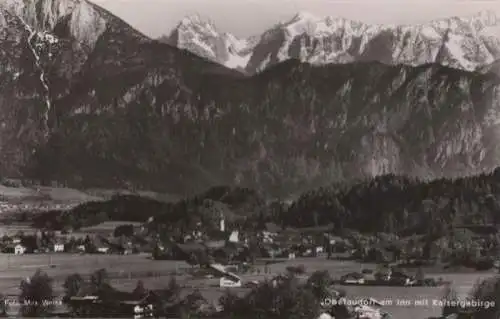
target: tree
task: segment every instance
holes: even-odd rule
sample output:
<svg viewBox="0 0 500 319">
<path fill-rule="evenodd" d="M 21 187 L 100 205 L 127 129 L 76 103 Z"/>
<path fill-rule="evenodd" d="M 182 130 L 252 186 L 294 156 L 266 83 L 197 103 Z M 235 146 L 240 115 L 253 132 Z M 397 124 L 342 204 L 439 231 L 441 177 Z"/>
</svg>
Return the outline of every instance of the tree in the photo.
<svg viewBox="0 0 500 319">
<path fill-rule="evenodd" d="M 109 281 L 109 277 L 107 271 L 103 268 L 96 271 L 91 275 L 90 282 L 93 293 L 97 293 L 102 292 L 110 288 Z"/>
<path fill-rule="evenodd" d="M 0 294 L 0 317 L 7 317 L 8 305 L 6 298 L 3 294 Z"/>
<path fill-rule="evenodd" d="M 321 300 L 325 298 L 330 296 L 329 286 L 334 282 L 330 275 L 328 271 L 316 271 L 308 278 L 307 283 L 308 288 L 313 292 L 317 299 Z"/>
<path fill-rule="evenodd" d="M 169 281 L 166 289 L 160 292 L 160 299 L 158 304 L 154 305 L 155 317 L 162 317 L 169 313 L 172 306 L 176 307 L 180 304 L 181 300 L 181 286 L 177 282 L 176 277 L 172 276 Z"/>
<path fill-rule="evenodd" d="M 52 299 L 53 301 L 53 280 L 45 273 L 38 269 L 33 276 L 21 281 L 20 288 L 21 292 L 19 299 L 21 306 L 20 312 L 23 317 L 34 317 L 47 316 L 53 308 Z"/>
<path fill-rule="evenodd" d="M 193 314 L 198 312 L 201 304 L 206 303 L 206 299 L 203 296 L 199 290 L 195 290 L 184 298 L 184 299 L 181 306 L 180 312 L 181 317 L 186 317 L 186 315 Z"/>
<path fill-rule="evenodd" d="M 178 283 L 176 279 L 176 277 L 172 276 L 169 281 L 167 288 L 168 296 L 169 294 L 169 300 L 172 301 L 179 301 L 180 299 L 182 289 L 180 285 Z"/>
<path fill-rule="evenodd" d="M 424 271 L 422 267 L 419 267 L 416 274 L 415 279 L 419 282 L 423 282 L 425 279 L 425 275 Z"/>
<path fill-rule="evenodd" d="M 155 242 L 152 253 L 152 257 L 154 260 L 158 260 L 163 258 L 164 256 L 163 252 L 158 242 Z"/>
<path fill-rule="evenodd" d="M 134 228 L 132 224 L 127 224 L 125 225 L 120 225 L 115 228 L 114 233 L 114 237 L 118 237 L 122 236 L 131 237 L 134 235 Z"/>
<path fill-rule="evenodd" d="M 445 286 L 444 297 L 443 299 L 447 301 L 454 301 L 458 300 L 458 296 L 456 292 L 450 285 Z M 448 305 L 442 308 L 442 316 L 445 317 L 458 311 L 458 308 L 455 306 L 448 306 Z"/>
<path fill-rule="evenodd" d="M 199 259 L 197 254 L 193 252 L 191 252 L 188 256 L 186 262 L 193 267 L 199 265 Z"/>
<path fill-rule="evenodd" d="M 147 293 L 147 289 L 146 289 L 142 280 L 139 280 L 136 285 L 135 289 L 133 291 L 134 296 L 141 297 L 145 296 Z"/>
<path fill-rule="evenodd" d="M 68 301 L 71 297 L 76 296 L 80 291 L 84 282 L 83 278 L 77 273 L 76 273 L 67 277 L 63 285 L 63 286 L 65 290 L 64 300 Z"/>
<path fill-rule="evenodd" d="M 482 281 L 476 284 L 470 293 L 470 299 L 483 302 L 484 304 L 474 309 L 474 319 L 495 319 L 499 318 L 500 314 L 500 278 L 496 277 L 492 277 Z"/>
<path fill-rule="evenodd" d="M 63 285 L 65 292 L 63 299 L 63 302 L 70 308 L 72 313 L 75 314 L 77 313 L 79 309 L 75 306 L 75 304 L 71 302 L 71 297 L 77 296 L 80 292 L 84 283 L 84 281 L 82 277 L 77 273 L 76 273 L 67 277 Z"/>
<path fill-rule="evenodd" d="M 95 253 L 97 250 L 93 242 L 90 237 L 90 236 L 87 235 L 84 240 L 84 242 L 85 252 L 90 253 Z"/>
<path fill-rule="evenodd" d="M 311 288 L 306 284 L 302 284 L 294 275 L 290 275 L 271 281 L 267 281 L 256 287 L 245 296 L 240 298 L 230 294 L 226 294 L 221 300 L 223 307 L 223 313 L 229 317 L 234 318 L 285 318 L 290 319 L 314 318 L 318 317 L 321 309 L 319 301 L 314 294 Z"/>
</svg>

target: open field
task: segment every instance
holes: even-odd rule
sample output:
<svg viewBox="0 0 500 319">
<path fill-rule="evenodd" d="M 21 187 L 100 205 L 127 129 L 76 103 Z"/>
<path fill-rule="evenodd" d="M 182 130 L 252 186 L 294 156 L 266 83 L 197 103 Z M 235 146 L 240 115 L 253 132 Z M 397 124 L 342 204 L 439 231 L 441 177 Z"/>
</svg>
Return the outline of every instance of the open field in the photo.
<svg viewBox="0 0 500 319">
<path fill-rule="evenodd" d="M 4 219 L 7 214 L 16 214 L 23 211 L 44 211 L 54 209 L 69 209 L 82 203 L 92 201 L 103 201 L 108 200 L 117 195 L 135 195 L 153 199 L 165 202 L 174 202 L 182 198 L 176 195 L 144 191 L 132 191 L 116 189 L 77 189 L 61 187 L 37 186 L 22 186 L 18 183 L 14 183 L 16 186 L 9 184 L 0 184 L 0 213 Z"/>
<path fill-rule="evenodd" d="M 17 294 L 20 280 L 33 274 L 37 268 L 44 269 L 54 280 L 54 287 L 57 293 L 62 293 L 62 283 L 68 275 L 76 272 L 85 275 L 89 274 L 98 269 L 105 267 L 113 279 L 112 283 L 117 289 L 132 290 L 140 278 L 147 288 L 154 289 L 163 288 L 167 286 L 170 277 L 167 273 L 190 268 L 184 261 L 155 261 L 148 259 L 148 255 L 75 255 L 63 254 L 41 255 L 24 255 L 20 256 L 0 254 L 0 291 L 6 294 Z M 443 298 L 443 288 L 421 287 L 372 287 L 346 286 L 341 288 L 346 290 L 349 297 L 373 297 L 380 300 L 408 300 L 413 304 L 409 306 L 398 305 L 386 306 L 387 310 L 393 314 L 395 318 L 420 319 L 439 315 L 441 308 L 432 305 L 432 300 Z M 348 272 L 359 271 L 363 268 L 375 267 L 371 265 L 363 265 L 350 261 L 340 261 L 317 258 L 302 258 L 268 265 L 269 274 L 264 274 L 264 266 L 259 266 L 261 274 L 246 274 L 241 276 L 244 281 L 269 279 L 278 274 L 285 272 L 288 266 L 304 265 L 308 274 L 318 270 L 328 270 L 333 277 L 338 277 Z M 209 300 L 216 301 L 224 293 L 224 289 L 213 287 L 218 281 L 217 279 L 196 279 L 186 276 L 176 276 L 180 284 L 192 287 L 182 292 L 187 294 L 197 287 Z M 454 287 L 461 296 L 466 295 L 477 281 L 495 275 L 491 273 L 476 273 L 469 274 L 427 274 L 431 276 L 439 277 L 452 281 Z M 149 276 L 139 277 L 133 276 L 129 278 L 128 273 L 150 272 L 157 275 L 153 277 Z M 415 306 L 414 301 L 423 299 L 428 300 L 428 305 Z M 248 289 L 234 288 L 237 293 L 245 293 Z"/>
<path fill-rule="evenodd" d="M 19 232 L 23 232 L 25 234 L 32 234 L 36 232 L 36 229 L 31 226 L 32 225 L 26 224 L 16 223 L 14 224 L 7 225 L 5 224 L 1 224 L 0 227 L 0 236 L 5 236 L 3 235 L 12 236 L 16 236 Z"/>
<path fill-rule="evenodd" d="M 100 224 L 88 227 L 83 227 L 77 232 L 90 233 L 97 233 L 108 232 L 112 233 L 115 229 L 117 226 L 126 225 L 130 225 L 130 224 L 136 227 L 143 225 L 143 224 L 138 222 L 118 221 L 109 221 L 101 223 Z"/>
<path fill-rule="evenodd" d="M 144 224 L 138 222 L 120 221 L 107 221 L 93 226 L 87 227 L 83 227 L 80 229 L 71 233 L 70 236 L 75 237 L 84 237 L 90 234 L 106 234 L 104 235 L 112 234 L 117 226 L 124 225 L 132 225 L 135 227 L 139 227 Z M 37 229 L 33 227 L 30 223 L 15 222 L 8 224 L 4 224 L 6 223 L 0 225 L 0 236 L 13 236 L 17 235 L 20 231 L 26 234 L 31 234 L 36 233 Z M 0 262 L 1 265 L 1 259 Z"/>
<path fill-rule="evenodd" d="M 0 196 L 6 200 L 9 201 L 23 200 L 30 199 L 34 201 L 37 199 L 45 201 L 64 202 L 62 203 L 71 202 L 82 202 L 103 199 L 100 197 L 91 195 L 83 191 L 69 188 L 62 188 L 41 186 L 37 187 L 13 187 L 2 185 L 0 185 Z"/>
<path fill-rule="evenodd" d="M 39 186 L 27 187 L 21 186 L 17 187 L 4 185 L 0 184 L 0 197 L 6 200 L 10 200 L 14 201 L 23 199 L 42 200 L 49 200 L 57 202 L 80 202 L 102 200 L 107 200 L 117 195 L 136 195 L 140 196 L 168 202 L 176 201 L 182 199 L 179 196 L 171 194 L 166 194 L 149 191 L 134 191 L 115 189 L 87 189 L 81 190 L 72 188 L 60 187 Z"/>
</svg>

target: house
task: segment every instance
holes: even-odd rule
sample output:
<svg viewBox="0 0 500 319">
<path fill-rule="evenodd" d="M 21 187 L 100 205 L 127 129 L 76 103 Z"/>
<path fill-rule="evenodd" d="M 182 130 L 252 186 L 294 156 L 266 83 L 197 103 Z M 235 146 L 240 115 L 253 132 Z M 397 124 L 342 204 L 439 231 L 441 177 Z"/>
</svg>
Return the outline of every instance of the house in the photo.
<svg viewBox="0 0 500 319">
<path fill-rule="evenodd" d="M 220 284 L 219 282 L 220 287 L 228 288 L 235 287 L 242 287 L 242 283 L 241 280 L 240 280 L 228 275 L 226 275 L 220 278 Z"/>
<path fill-rule="evenodd" d="M 110 252 L 110 248 L 108 243 L 107 243 L 105 239 L 100 236 L 96 236 L 96 237 L 93 241 L 93 245 L 94 245 L 97 252 L 98 253 L 105 254 L 109 252 Z"/>
<path fill-rule="evenodd" d="M 17 255 L 21 255 L 26 253 L 26 248 L 25 246 L 21 244 L 16 244 L 18 245 L 15 245 L 14 249 L 14 253 Z"/>
<path fill-rule="evenodd" d="M 237 231 L 233 231 L 229 237 L 229 242 L 238 243 L 239 241 L 239 232 Z"/>
<path fill-rule="evenodd" d="M 342 283 L 347 285 L 352 284 L 356 285 L 357 284 L 363 284 L 365 283 L 365 279 L 363 274 L 357 273 L 350 273 L 341 277 L 341 281 Z"/>
<path fill-rule="evenodd" d="M 77 251 L 82 252 L 86 252 L 86 248 L 85 245 L 79 245 L 76 247 Z"/>
<path fill-rule="evenodd" d="M 219 283 L 220 287 L 242 287 L 242 283 L 241 278 L 234 273 L 229 271 L 228 271 L 227 267 L 224 266 L 220 264 L 210 264 L 210 268 L 214 270 L 220 275 L 221 275 L 220 281 Z"/>
<path fill-rule="evenodd" d="M 97 250 L 98 254 L 99 253 L 105 254 L 108 253 L 110 248 L 108 247 L 98 247 Z"/>
<path fill-rule="evenodd" d="M 354 306 L 354 313 L 356 314 L 356 318 L 383 318 L 387 315 L 382 309 L 382 304 L 373 298 L 368 298 L 370 299 L 360 300 L 356 306 Z"/>
<path fill-rule="evenodd" d="M 63 242 L 59 241 L 58 241 L 53 244 L 53 251 L 56 252 L 64 252 L 65 250 L 65 246 Z"/>
</svg>

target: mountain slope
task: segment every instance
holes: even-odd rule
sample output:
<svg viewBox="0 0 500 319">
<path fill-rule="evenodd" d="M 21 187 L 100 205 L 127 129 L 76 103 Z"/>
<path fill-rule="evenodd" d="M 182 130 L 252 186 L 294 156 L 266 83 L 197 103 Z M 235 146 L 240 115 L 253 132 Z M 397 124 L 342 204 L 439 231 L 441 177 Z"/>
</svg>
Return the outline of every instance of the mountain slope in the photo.
<svg viewBox="0 0 500 319">
<path fill-rule="evenodd" d="M 194 70 L 221 69 L 216 65 L 167 45 L 161 45 L 143 35 L 121 20 L 100 7 L 83 0 L 9 0 L 0 3 L 0 81 L 0 152 L 2 159 L 0 175 L 19 176 L 34 154 L 39 157 L 44 154 L 35 154 L 57 129 L 62 122 L 70 121 L 75 114 L 82 115 L 93 112 L 106 112 L 135 103 L 141 94 L 147 94 L 151 86 L 160 83 L 175 89 L 178 98 L 182 98 L 182 76 Z M 79 97 L 80 101 L 75 101 L 75 96 Z"/>
<path fill-rule="evenodd" d="M 293 60 L 278 64 L 255 76 L 247 77 L 190 53 L 147 38 L 100 7 L 78 0 L 36 0 L 36 6 L 22 10 L 11 5 L 2 6 L 0 96 L 2 175 L 57 181 L 76 187 L 132 188 L 147 189 L 183 194 L 199 192 L 211 186 L 225 184 L 249 186 L 274 195 L 283 195 L 331 182 L 387 173 L 407 174 L 421 177 L 458 176 L 491 169 L 499 164 L 499 78 L 495 75 L 461 71 L 434 64 L 413 67 L 401 65 L 391 66 L 370 62 L 316 67 Z"/>
<path fill-rule="evenodd" d="M 199 15 L 192 15 L 184 18 L 168 36 L 161 37 L 158 41 L 170 44 L 179 48 L 188 50 L 193 53 L 209 60 L 216 62 L 225 66 L 243 71 L 248 63 L 251 56 L 253 47 L 257 44 L 258 38 L 240 39 L 229 33 L 220 33 L 212 22 L 203 20 Z"/>
<path fill-rule="evenodd" d="M 253 187 L 275 194 L 286 194 L 330 182 L 389 173 L 406 174 L 421 177 L 460 176 L 492 169 L 499 164 L 499 150 L 496 142 L 500 136 L 499 125 L 499 79 L 492 75 L 484 75 L 451 69 L 433 64 L 415 68 L 407 66 L 388 66 L 377 63 L 350 64 L 315 68 L 291 60 L 252 78 L 207 74 L 185 81 L 191 93 L 183 95 L 182 101 L 160 100 L 159 95 L 143 96 L 142 103 L 108 114 L 88 114 L 84 117 L 75 117 L 60 128 L 49 143 L 65 150 L 55 155 L 49 151 L 46 156 L 55 168 L 52 178 L 63 179 L 73 176 L 93 185 L 98 184 L 127 183 L 134 186 L 187 193 L 200 191 L 212 185 L 233 184 Z M 163 92 L 164 85 L 157 85 L 153 90 Z M 81 103 L 81 97 L 75 97 L 74 105 Z M 84 151 L 78 146 L 87 143 Z"/>
</svg>

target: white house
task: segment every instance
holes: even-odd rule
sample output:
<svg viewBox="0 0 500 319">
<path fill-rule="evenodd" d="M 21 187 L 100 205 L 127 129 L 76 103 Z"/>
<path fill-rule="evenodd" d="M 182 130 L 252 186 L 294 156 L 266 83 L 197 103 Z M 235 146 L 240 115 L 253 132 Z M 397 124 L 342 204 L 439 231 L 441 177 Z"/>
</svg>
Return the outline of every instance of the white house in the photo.
<svg viewBox="0 0 500 319">
<path fill-rule="evenodd" d="M 21 255 L 25 253 L 26 251 L 26 247 L 20 244 L 17 244 L 15 247 L 15 254 L 17 255 Z"/>
<path fill-rule="evenodd" d="M 98 247 L 97 250 L 99 253 L 104 253 L 104 254 L 108 253 L 109 249 L 109 247 Z"/>
<path fill-rule="evenodd" d="M 242 282 L 240 277 L 233 273 L 229 271 L 227 271 L 226 267 L 220 264 L 210 264 L 210 267 L 215 270 L 221 275 L 222 275 L 219 282 L 219 286 L 222 287 L 228 287 L 226 288 L 235 287 L 242 287 Z"/>
<path fill-rule="evenodd" d="M 239 232 L 237 231 L 233 231 L 229 237 L 229 242 L 238 243 L 239 241 Z"/>
<path fill-rule="evenodd" d="M 64 252 L 64 244 L 62 243 L 55 243 L 53 248 L 54 252 Z"/>
<path fill-rule="evenodd" d="M 242 283 L 241 280 L 238 279 L 233 277 L 234 276 L 224 276 L 220 278 L 220 287 L 230 288 L 231 287 L 242 287 Z"/>
</svg>

